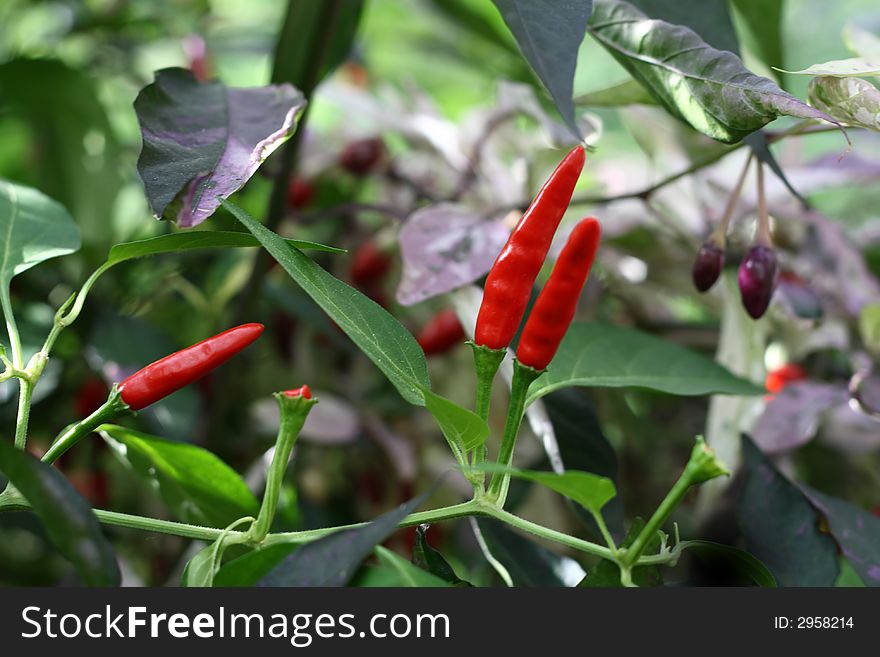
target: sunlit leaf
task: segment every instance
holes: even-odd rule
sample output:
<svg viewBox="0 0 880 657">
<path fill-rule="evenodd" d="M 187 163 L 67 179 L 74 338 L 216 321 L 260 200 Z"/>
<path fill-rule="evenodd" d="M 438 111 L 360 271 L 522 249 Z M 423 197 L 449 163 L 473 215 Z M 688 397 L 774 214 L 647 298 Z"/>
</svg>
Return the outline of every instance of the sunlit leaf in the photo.
<svg viewBox="0 0 880 657">
<path fill-rule="evenodd" d="M 260 504 L 238 474 L 211 452 L 195 445 L 165 440 L 120 426 L 102 425 L 100 429 L 101 434 L 125 462 L 131 465 L 135 472 L 157 490 L 164 501 L 181 521 L 223 528 L 243 516 L 256 516 Z"/>
<path fill-rule="evenodd" d="M 809 101 L 816 107 L 847 124 L 880 132 L 880 90 L 868 81 L 857 78 L 824 76 L 812 79 L 809 86 Z"/>
<path fill-rule="evenodd" d="M 828 120 L 834 122 L 831 118 L 780 89 L 772 80 L 752 74 L 734 53 L 713 48 L 689 28 L 651 19 L 627 2 L 620 0 L 596 0 L 589 28 L 590 34 L 602 45 L 672 114 L 706 135 L 726 143 L 736 142 L 780 116 Z"/>
</svg>

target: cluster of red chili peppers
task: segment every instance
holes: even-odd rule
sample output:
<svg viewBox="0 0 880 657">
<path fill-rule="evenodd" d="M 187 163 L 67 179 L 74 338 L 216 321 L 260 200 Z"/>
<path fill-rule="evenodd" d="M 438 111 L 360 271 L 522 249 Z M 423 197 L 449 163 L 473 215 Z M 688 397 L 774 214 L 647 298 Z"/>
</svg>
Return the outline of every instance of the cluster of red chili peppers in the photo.
<svg viewBox="0 0 880 657">
<path fill-rule="evenodd" d="M 757 229 L 753 243 L 741 261 L 738 272 L 738 283 L 742 304 L 749 315 L 754 319 L 762 317 L 768 308 L 779 278 L 778 259 L 772 243 L 764 192 L 763 169 L 760 162 L 757 166 L 758 218 Z M 698 251 L 692 271 L 694 286 L 701 292 L 707 292 L 719 278 L 724 265 L 727 233 L 730 221 L 752 158 L 749 157 L 725 209 L 721 222 Z"/>
<path fill-rule="evenodd" d="M 560 222 L 568 206 L 585 161 L 585 150 L 580 145 L 568 153 L 539 192 L 511 234 L 487 276 L 472 343 L 478 379 L 476 411 L 484 420 L 488 418 L 491 385 L 507 349 L 522 321 L 536 279 L 543 265 Z M 596 255 L 601 235 L 600 225 L 595 219 L 586 218 L 575 226 L 561 252 L 523 327 L 517 347 L 508 413 L 497 462 L 505 467 L 510 465 L 529 386 L 545 369 L 554 357 L 575 314 L 578 301 Z M 487 494 L 503 503 L 509 483 L 509 476 L 497 473 L 491 480 Z M 472 459 L 477 465 L 486 455 L 481 449 Z"/>
</svg>

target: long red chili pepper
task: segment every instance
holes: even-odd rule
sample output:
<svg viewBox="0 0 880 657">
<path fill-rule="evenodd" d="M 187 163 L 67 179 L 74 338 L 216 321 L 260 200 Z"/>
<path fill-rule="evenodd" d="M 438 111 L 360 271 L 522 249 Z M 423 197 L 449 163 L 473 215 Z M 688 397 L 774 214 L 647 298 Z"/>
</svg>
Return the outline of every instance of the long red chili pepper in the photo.
<svg viewBox="0 0 880 657">
<path fill-rule="evenodd" d="M 575 227 L 561 253 L 527 320 L 520 339 L 516 355 L 519 362 L 536 370 L 544 370 L 553 358 L 574 316 L 577 303 L 595 257 L 600 240 L 601 230 L 599 223 L 594 219 L 585 219 Z"/>
<path fill-rule="evenodd" d="M 443 353 L 464 340 L 465 332 L 454 310 L 446 309 L 441 311 L 430 320 L 416 336 L 417 341 L 427 356 Z"/>
<path fill-rule="evenodd" d="M 532 287 L 545 259 L 557 227 L 570 202 L 572 194 L 585 162 L 584 148 L 578 146 L 568 153 L 537 195 L 510 236 L 487 276 L 482 304 L 477 319 L 474 342 L 492 349 L 503 349 L 509 344 L 522 319 Z"/>
<path fill-rule="evenodd" d="M 264 325 L 256 323 L 249 323 L 231 329 L 161 359 L 143 368 L 120 383 L 118 389 L 122 400 L 133 410 L 139 410 L 148 406 L 200 378 L 223 363 L 256 340 L 264 330 Z"/>
</svg>

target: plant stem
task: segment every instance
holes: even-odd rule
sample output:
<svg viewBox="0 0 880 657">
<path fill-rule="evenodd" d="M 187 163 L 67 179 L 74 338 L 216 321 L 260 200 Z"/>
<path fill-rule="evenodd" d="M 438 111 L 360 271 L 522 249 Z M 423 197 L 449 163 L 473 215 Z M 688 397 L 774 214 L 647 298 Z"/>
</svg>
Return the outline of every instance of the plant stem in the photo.
<svg viewBox="0 0 880 657">
<path fill-rule="evenodd" d="M 514 361 L 514 372 L 511 384 L 511 393 L 505 425 L 497 462 L 501 465 L 506 467 L 510 466 L 525 407 L 529 386 L 542 373 L 538 371 Z M 509 485 L 510 477 L 509 473 L 495 473 L 492 477 L 486 494 L 490 500 L 497 500 L 498 506 L 503 508 Z"/>
<path fill-rule="evenodd" d="M 7 285 L 0 287 L 0 307 L 5 318 L 7 334 L 10 342 L 12 361 L 15 367 L 20 368 L 24 367 L 24 362 L 21 342 L 15 318 L 13 313 L 9 291 Z"/>
<path fill-rule="evenodd" d="M 32 397 L 33 392 L 35 385 L 30 379 L 20 378 L 19 398 L 16 423 L 14 446 L 18 449 L 25 449 L 27 438 L 27 434 Z"/>
<path fill-rule="evenodd" d="M 751 163 L 754 157 L 754 153 L 750 153 L 743 167 L 729 198 L 720 222 L 714 234 L 716 244 L 723 249 L 726 240 L 726 236 L 729 224 L 738 201 Z"/>
<path fill-rule="evenodd" d="M 608 529 L 601 512 L 593 512 L 592 515 L 596 523 L 603 538 L 611 551 L 615 553 L 617 552 L 617 548 L 615 542 Z"/>
<path fill-rule="evenodd" d="M 485 504 L 481 508 L 484 514 L 494 518 L 532 534 L 567 546 L 583 552 L 614 561 L 616 561 L 616 555 L 610 548 L 568 535 L 532 522 L 491 505 Z"/>
<path fill-rule="evenodd" d="M 77 423 L 69 426 L 60 434 L 56 438 L 41 460 L 47 463 L 52 463 L 81 440 L 93 432 L 96 428 L 129 409 L 128 406 L 123 402 L 115 386 L 109 397 L 105 403 L 90 415 Z"/>
<path fill-rule="evenodd" d="M 499 368 L 506 354 L 506 349 L 492 349 L 486 346 L 468 342 L 473 350 L 475 367 L 477 379 L 475 405 L 475 412 L 483 421 L 488 421 L 490 408 L 492 385 Z"/>
<path fill-rule="evenodd" d="M 757 185 L 758 207 L 758 218 L 756 236 L 756 243 L 768 246 L 772 244 L 769 225 L 770 225 L 766 202 L 763 165 L 759 162 L 756 169 Z"/>
</svg>

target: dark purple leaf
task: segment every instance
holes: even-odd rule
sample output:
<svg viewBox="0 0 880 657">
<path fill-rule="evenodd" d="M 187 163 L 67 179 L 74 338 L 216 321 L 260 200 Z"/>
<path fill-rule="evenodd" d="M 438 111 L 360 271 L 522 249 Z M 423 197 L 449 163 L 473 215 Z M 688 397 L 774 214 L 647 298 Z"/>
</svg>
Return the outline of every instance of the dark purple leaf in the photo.
<svg viewBox="0 0 880 657">
<path fill-rule="evenodd" d="M 421 506 L 433 491 L 433 487 L 424 493 L 363 526 L 334 533 L 299 548 L 275 567 L 258 582 L 258 586 L 275 587 L 338 587 L 346 585 L 362 562 L 372 551 L 375 546 L 383 542 L 396 531 L 401 520 Z"/>
<path fill-rule="evenodd" d="M 487 220 L 476 212 L 463 206 L 451 204 L 437 204 L 418 210 L 406 222 L 399 234 L 403 261 L 403 275 L 397 291 L 397 300 L 404 305 L 412 305 L 472 282 L 487 273 L 508 237 L 509 228 L 502 219 Z"/>
<path fill-rule="evenodd" d="M 840 546 L 844 555 L 867 586 L 880 587 L 880 519 L 870 513 L 847 502 L 821 493 L 802 484 L 801 488 L 812 503 L 825 517 L 831 533 Z"/>
<path fill-rule="evenodd" d="M 791 450 L 804 444 L 813 438 L 819 425 L 821 415 L 828 409 L 837 404 L 845 401 L 848 395 L 845 386 L 807 382 L 796 382 L 788 385 L 771 400 L 751 432 L 752 439 L 765 453 L 773 453 Z"/>
<path fill-rule="evenodd" d="M 770 569 L 780 586 L 832 586 L 837 578 L 839 568 L 835 543 L 829 536 L 821 532 L 816 512 L 798 487 L 781 474 L 749 437 L 743 436 L 742 444 L 743 452 L 742 486 L 737 505 L 737 517 L 745 539 L 747 549 Z"/>
<path fill-rule="evenodd" d="M 295 132 L 298 116 L 305 104 L 302 94 L 288 83 L 255 88 L 230 88 L 217 81 L 199 82 L 189 70 L 172 68 L 157 71 L 154 82 L 142 89 L 134 104 L 143 137 L 143 148 L 137 165 L 152 209 L 157 217 L 173 220 L 183 227 L 196 226 L 206 219 L 219 207 L 219 198 L 226 198 L 243 186 L 267 157 Z"/>
</svg>

